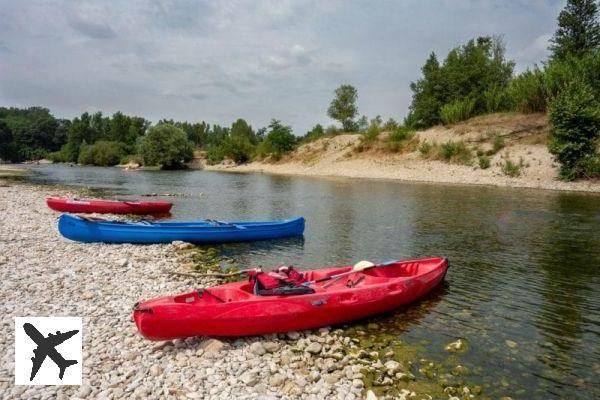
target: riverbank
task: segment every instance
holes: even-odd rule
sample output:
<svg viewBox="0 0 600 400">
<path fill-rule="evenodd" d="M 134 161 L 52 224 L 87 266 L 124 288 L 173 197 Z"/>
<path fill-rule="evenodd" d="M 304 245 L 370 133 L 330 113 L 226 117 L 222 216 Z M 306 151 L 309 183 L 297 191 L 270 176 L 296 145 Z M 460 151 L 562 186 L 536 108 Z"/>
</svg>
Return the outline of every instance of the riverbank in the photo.
<svg viewBox="0 0 600 400">
<path fill-rule="evenodd" d="M 194 256 L 174 245 L 133 246 L 77 243 L 62 238 L 56 230 L 57 214 L 47 208 L 43 200 L 49 196 L 76 196 L 82 194 L 68 189 L 34 185 L 0 179 L 0 212 L 3 216 L 0 226 L 0 270 L 3 323 L 1 327 L 2 359 L 0 391 L 1 398 L 152 398 L 171 397 L 181 399 L 216 398 L 267 398 L 352 399 L 364 397 L 371 399 L 387 393 L 403 398 L 423 398 L 428 394 L 446 397 L 453 393 L 478 393 L 482 388 L 467 387 L 464 381 L 442 382 L 411 373 L 419 364 L 419 355 L 387 333 L 385 340 L 378 339 L 379 327 L 354 325 L 348 330 L 326 328 L 312 331 L 235 339 L 193 338 L 155 343 L 142 339 L 131 319 L 131 308 L 138 300 L 186 291 L 193 287 L 211 286 L 217 282 L 209 279 L 175 276 L 164 271 L 188 272 L 194 268 Z M 14 316 L 80 315 L 84 322 L 83 386 L 79 387 L 14 386 Z"/>
<path fill-rule="evenodd" d="M 475 118 L 449 127 L 439 126 L 417 132 L 415 143 L 425 142 L 433 146 L 451 142 L 457 143 L 462 142 L 471 152 L 472 157 L 467 163 L 445 162 L 430 156 L 424 156 L 419 146 L 410 146 L 404 151 L 395 153 L 383 150 L 384 138 L 366 150 L 360 134 L 347 134 L 323 138 L 301 146 L 278 162 L 255 162 L 239 165 L 228 163 L 211 166 L 203 164 L 203 169 L 233 172 L 245 172 L 322 177 L 342 177 L 452 184 L 459 184 L 590 192 L 600 192 L 600 181 L 588 181 L 565 182 L 558 180 L 558 168 L 547 148 L 549 127 L 546 115 L 542 114 L 521 115 L 517 114 L 499 114 Z M 509 176 L 503 167 L 508 160 L 519 168 L 518 176 Z M 478 163 L 477 153 L 488 155 L 489 167 L 482 169 Z"/>
</svg>

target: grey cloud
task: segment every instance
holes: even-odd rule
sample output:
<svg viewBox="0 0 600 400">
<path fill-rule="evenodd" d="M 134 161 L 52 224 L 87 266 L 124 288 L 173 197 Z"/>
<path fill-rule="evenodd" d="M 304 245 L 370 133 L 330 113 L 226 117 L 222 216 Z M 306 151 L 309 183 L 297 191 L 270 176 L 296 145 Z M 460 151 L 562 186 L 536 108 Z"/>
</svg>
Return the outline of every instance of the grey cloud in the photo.
<svg viewBox="0 0 600 400">
<path fill-rule="evenodd" d="M 111 27 L 105 24 L 100 24 L 79 19 L 75 19 L 70 21 L 70 25 L 73 29 L 82 34 L 92 39 L 111 39 L 117 36 Z"/>
<path fill-rule="evenodd" d="M 47 2 L 4 0 L 0 11 L 0 99 L 9 105 L 45 105 L 60 117 L 72 117 L 88 109 L 99 109 L 108 114 L 119 110 L 153 119 L 169 118 L 193 121 L 202 120 L 227 126 L 238 117 L 244 117 L 254 126 L 265 126 L 273 116 L 292 126 L 301 135 L 316 123 L 330 124 L 325 111 L 335 88 L 343 82 L 357 86 L 359 113 L 403 119 L 411 99 L 409 83 L 419 78 L 421 65 L 432 50 L 443 58 L 450 48 L 478 35 L 505 34 L 508 56 L 516 61 L 519 71 L 546 57 L 545 40 L 556 27 L 556 17 L 565 2 L 547 1 L 455 0 L 383 2 L 296 0 L 167 1 L 127 0 L 74 2 L 66 0 Z"/>
</svg>

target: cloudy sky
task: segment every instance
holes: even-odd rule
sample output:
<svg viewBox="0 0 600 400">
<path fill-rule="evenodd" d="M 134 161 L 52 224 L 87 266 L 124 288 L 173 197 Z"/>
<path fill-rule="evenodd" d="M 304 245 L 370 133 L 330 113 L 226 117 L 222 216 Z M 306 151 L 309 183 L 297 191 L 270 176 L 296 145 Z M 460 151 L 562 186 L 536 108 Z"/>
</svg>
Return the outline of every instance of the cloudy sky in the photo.
<svg viewBox="0 0 600 400">
<path fill-rule="evenodd" d="M 350 83 L 359 90 L 359 112 L 372 117 L 378 114 L 399 119 L 405 116 L 411 97 L 408 84 L 419 77 L 419 69 L 430 51 L 443 55 L 452 47 L 478 35 L 503 35 L 509 57 L 516 61 L 519 71 L 545 58 L 548 39 L 555 30 L 556 16 L 566 1 L 550 0 L 496 0 L 298 1 L 191 1 L 126 0 L 122 1 L 0 0 L 0 105 L 22 107 L 40 105 L 48 107 L 57 116 L 70 118 L 83 112 L 99 110 L 110 114 L 118 110 L 156 121 L 161 118 L 228 124 L 241 116 L 256 127 L 265 126 L 271 118 L 281 119 L 301 135 L 315 123 L 332 124 L 325 113 L 334 89 L 342 83 Z"/>
</svg>

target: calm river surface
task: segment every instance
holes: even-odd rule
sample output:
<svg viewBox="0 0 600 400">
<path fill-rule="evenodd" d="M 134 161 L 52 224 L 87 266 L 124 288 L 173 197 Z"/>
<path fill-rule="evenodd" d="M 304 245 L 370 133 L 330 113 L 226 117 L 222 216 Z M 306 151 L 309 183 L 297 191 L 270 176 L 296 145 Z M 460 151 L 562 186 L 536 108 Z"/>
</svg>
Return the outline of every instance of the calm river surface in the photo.
<svg viewBox="0 0 600 400">
<path fill-rule="evenodd" d="M 600 195 L 531 190 L 397 183 L 365 180 L 323 179 L 192 171 L 175 172 L 151 171 L 127 172 L 114 168 L 73 167 L 52 165 L 35 167 L 31 180 L 38 183 L 61 184 L 106 189 L 116 197 L 148 193 L 184 193 L 188 197 L 173 197 L 173 219 L 276 219 L 303 215 L 308 220 L 304 238 L 221 246 L 220 253 L 233 258 L 242 266 L 289 264 L 307 268 L 352 263 L 365 259 L 374 261 L 431 256 L 446 256 L 452 261 L 445 286 L 426 300 L 402 312 L 372 320 L 391 327 L 404 342 L 422 346 L 425 357 L 442 362 L 448 357 L 443 345 L 458 338 L 466 338 L 470 350 L 461 357 L 461 363 L 469 369 L 469 379 L 484 386 L 484 392 L 493 397 L 510 396 L 514 399 L 600 399 Z"/>
</svg>

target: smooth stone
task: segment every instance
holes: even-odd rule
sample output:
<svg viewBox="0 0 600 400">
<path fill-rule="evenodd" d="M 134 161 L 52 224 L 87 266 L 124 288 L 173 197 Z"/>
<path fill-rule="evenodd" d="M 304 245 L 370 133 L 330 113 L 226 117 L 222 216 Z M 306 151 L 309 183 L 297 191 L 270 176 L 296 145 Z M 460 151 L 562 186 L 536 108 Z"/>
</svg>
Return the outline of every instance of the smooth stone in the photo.
<svg viewBox="0 0 600 400">
<path fill-rule="evenodd" d="M 311 342 L 305 349 L 305 351 L 312 354 L 316 354 L 320 353 L 322 349 L 322 345 L 316 342 Z"/>
<path fill-rule="evenodd" d="M 281 374 L 277 373 L 277 374 L 272 375 L 269 380 L 269 384 L 274 387 L 277 387 L 282 386 L 286 378 Z"/>
<path fill-rule="evenodd" d="M 265 354 L 267 350 L 265 348 L 261 342 L 255 342 L 250 345 L 249 350 L 252 354 L 259 356 L 261 356 Z"/>
</svg>

